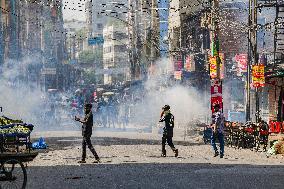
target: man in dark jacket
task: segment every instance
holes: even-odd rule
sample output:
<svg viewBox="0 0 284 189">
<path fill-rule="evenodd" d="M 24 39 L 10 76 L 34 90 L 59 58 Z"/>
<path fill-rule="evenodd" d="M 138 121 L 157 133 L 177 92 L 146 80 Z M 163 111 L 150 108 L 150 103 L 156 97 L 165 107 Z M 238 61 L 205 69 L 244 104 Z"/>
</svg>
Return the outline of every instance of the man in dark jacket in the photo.
<svg viewBox="0 0 284 189">
<path fill-rule="evenodd" d="M 93 120 L 92 108 L 92 104 L 86 104 L 84 110 L 85 108 L 85 115 L 84 119 L 81 119 L 75 116 L 75 120 L 80 122 L 81 124 L 82 122 L 82 134 L 83 138 L 82 145 L 82 160 L 77 163 L 86 163 L 85 158 L 86 160 L 86 144 L 95 157 L 96 161 L 93 163 L 97 163 L 100 162 L 100 159 L 94 148 L 91 143 L 91 139 L 90 139 L 92 134 Z"/>
<path fill-rule="evenodd" d="M 165 146 L 167 141 L 168 144 L 171 148 L 175 154 L 175 157 L 179 156 L 178 155 L 178 149 L 176 149 L 172 141 L 173 135 L 174 122 L 174 118 L 173 114 L 171 114 L 170 110 L 170 106 L 168 105 L 166 105 L 162 108 L 163 110 L 161 114 L 161 117 L 159 122 L 165 122 L 165 125 L 163 129 L 162 146 L 162 155 L 160 156 L 166 157 L 166 151 Z"/>
<path fill-rule="evenodd" d="M 220 145 L 220 158 L 223 158 L 224 154 L 224 121 L 225 119 L 223 114 L 220 109 L 220 105 L 218 104 L 217 103 L 214 107 L 214 112 L 212 115 L 212 127 L 213 131 L 211 137 L 211 144 L 215 152 L 214 157 L 217 157 L 219 154 L 216 144 L 216 137 L 219 141 Z"/>
</svg>

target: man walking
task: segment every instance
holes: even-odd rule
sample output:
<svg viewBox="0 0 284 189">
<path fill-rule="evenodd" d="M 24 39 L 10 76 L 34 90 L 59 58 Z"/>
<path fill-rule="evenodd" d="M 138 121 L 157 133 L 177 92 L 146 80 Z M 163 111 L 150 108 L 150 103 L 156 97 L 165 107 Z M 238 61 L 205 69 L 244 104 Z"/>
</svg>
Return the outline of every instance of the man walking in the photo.
<svg viewBox="0 0 284 189">
<path fill-rule="evenodd" d="M 220 110 L 220 105 L 218 104 L 217 103 L 214 107 L 214 112 L 212 115 L 212 129 L 213 131 L 211 137 L 211 144 L 215 152 L 214 157 L 217 157 L 219 154 L 219 152 L 216 145 L 216 138 L 217 138 L 220 144 L 220 158 L 223 158 L 224 154 L 224 136 L 223 132 L 224 128 L 224 116 L 222 112 Z"/>
<path fill-rule="evenodd" d="M 92 134 L 93 120 L 92 108 L 92 104 L 86 104 L 84 108 L 85 114 L 85 115 L 84 119 L 81 119 L 75 116 L 75 120 L 80 122 L 81 124 L 82 122 L 82 134 L 83 138 L 82 145 L 82 159 L 77 163 L 86 163 L 85 158 L 86 160 L 86 144 L 95 157 L 96 161 L 93 163 L 99 163 L 100 161 L 100 159 L 94 148 L 91 143 L 91 139 L 90 139 Z"/>
<path fill-rule="evenodd" d="M 163 129 L 162 146 L 162 157 L 166 157 L 166 151 L 165 146 L 167 141 L 168 144 L 171 148 L 175 154 L 175 157 L 179 156 L 178 155 L 178 149 L 176 149 L 172 141 L 173 135 L 174 122 L 174 118 L 173 114 L 171 114 L 170 110 L 170 106 L 168 105 L 166 105 L 162 108 L 163 110 L 161 114 L 159 123 L 160 122 L 165 122 L 165 125 Z"/>
</svg>

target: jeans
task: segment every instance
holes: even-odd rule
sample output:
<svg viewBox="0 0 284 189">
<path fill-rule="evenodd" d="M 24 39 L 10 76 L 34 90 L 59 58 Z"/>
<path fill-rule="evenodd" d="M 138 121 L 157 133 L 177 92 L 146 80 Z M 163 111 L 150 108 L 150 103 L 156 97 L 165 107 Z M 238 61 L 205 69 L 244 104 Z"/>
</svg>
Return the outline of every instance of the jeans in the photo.
<svg viewBox="0 0 284 189">
<path fill-rule="evenodd" d="M 175 147 L 172 141 L 172 136 L 169 136 L 165 134 L 163 134 L 162 141 L 162 152 L 165 152 L 165 148 L 166 142 L 167 142 L 169 146 L 170 146 L 172 150 L 175 150 Z"/>
<path fill-rule="evenodd" d="M 85 137 L 83 137 L 82 146 L 82 160 L 85 160 L 86 156 L 86 146 L 88 146 L 88 147 L 92 153 L 95 157 L 97 159 L 99 159 L 99 157 L 91 143 L 91 141 L 90 137 L 83 136 Z"/>
<path fill-rule="evenodd" d="M 220 144 L 220 154 L 223 155 L 224 155 L 224 134 L 219 132 L 215 132 L 217 133 L 213 133 L 211 136 L 211 144 L 215 152 L 219 152 L 218 151 L 216 144 L 216 138 L 217 138 Z"/>
</svg>

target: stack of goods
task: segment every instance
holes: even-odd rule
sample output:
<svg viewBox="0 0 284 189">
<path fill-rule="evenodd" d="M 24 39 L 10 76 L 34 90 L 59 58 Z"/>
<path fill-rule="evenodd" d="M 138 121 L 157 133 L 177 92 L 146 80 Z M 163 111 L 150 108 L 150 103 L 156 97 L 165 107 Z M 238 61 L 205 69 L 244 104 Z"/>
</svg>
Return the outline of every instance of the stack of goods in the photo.
<svg viewBox="0 0 284 189">
<path fill-rule="evenodd" d="M 0 117 L 0 135 L 5 136 L 25 136 L 30 134 L 33 129 L 33 125 L 29 124 L 23 123 L 23 121 L 19 120 L 13 120 L 6 117 Z"/>
<path fill-rule="evenodd" d="M 284 138 L 281 138 L 281 139 L 273 143 L 273 145 L 268 151 L 268 153 L 272 155 L 279 154 L 284 154 Z"/>
<path fill-rule="evenodd" d="M 15 123 L 23 123 L 23 121 L 21 120 L 14 120 L 4 116 L 3 116 L 1 117 L 0 118 L 0 127 L 3 125 L 7 125 Z"/>
</svg>

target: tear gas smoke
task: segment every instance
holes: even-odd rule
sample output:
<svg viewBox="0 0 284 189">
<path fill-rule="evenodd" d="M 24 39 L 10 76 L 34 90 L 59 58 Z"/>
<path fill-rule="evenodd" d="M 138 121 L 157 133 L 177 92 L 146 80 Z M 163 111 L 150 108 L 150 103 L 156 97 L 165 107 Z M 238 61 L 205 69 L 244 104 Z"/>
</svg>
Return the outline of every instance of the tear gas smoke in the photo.
<svg viewBox="0 0 284 189">
<path fill-rule="evenodd" d="M 40 90 L 35 81 L 35 77 L 39 77 L 36 72 L 40 72 L 40 60 L 36 58 L 38 56 L 33 56 L 33 58 L 27 57 L 22 60 L 23 61 L 7 60 L 5 62 L 1 67 L 0 88 L 0 104 L 3 108 L 3 114 L 8 117 L 14 119 L 21 119 L 25 122 L 35 124 L 37 129 L 42 129 L 46 124 L 46 120 L 48 120 L 48 112 L 50 107 L 48 103 L 44 93 Z"/>
<path fill-rule="evenodd" d="M 138 125 L 143 126 L 156 126 L 161 112 L 161 107 L 168 103 L 171 107 L 171 111 L 175 116 L 175 120 L 177 127 L 182 127 L 187 126 L 191 123 L 195 121 L 205 122 L 206 118 L 210 114 L 207 107 L 209 102 L 205 97 L 204 92 L 200 92 L 192 87 L 188 86 L 183 86 L 178 84 L 170 85 L 170 73 L 172 69 L 170 60 L 166 59 L 162 59 L 157 61 L 155 65 L 154 71 L 145 84 L 145 88 L 138 93 L 136 95 L 134 98 L 140 98 L 143 96 L 141 100 L 132 107 L 131 108 L 133 116 L 132 120 Z"/>
<path fill-rule="evenodd" d="M 171 107 L 171 111 L 175 116 L 176 127 L 184 127 L 194 120 L 205 122 L 205 118 L 210 114 L 208 111 L 208 99 L 205 98 L 204 91 L 198 91 L 192 87 L 172 83 L 170 76 L 172 69 L 172 65 L 168 59 L 163 59 L 155 62 L 155 68 L 144 85 L 134 90 L 130 89 L 128 96 L 126 100 L 121 100 L 118 105 L 118 112 L 114 113 L 114 106 L 106 105 L 97 112 L 94 107 L 95 122 L 95 126 L 110 126 L 114 120 L 113 117 L 117 116 L 116 120 L 115 127 L 120 127 L 123 121 L 127 121 L 128 126 L 133 126 L 137 128 L 150 127 L 155 127 L 158 122 L 162 106 L 168 103 Z M 9 117 L 17 119 L 22 119 L 26 122 L 35 124 L 37 129 L 42 130 L 50 130 L 54 129 L 59 130 L 79 130 L 79 127 L 73 127 L 74 122 L 71 116 L 67 117 L 63 114 L 69 114 L 71 110 L 70 101 L 63 107 L 60 102 L 56 102 L 49 98 L 47 94 L 41 91 L 35 81 L 33 81 L 31 75 L 37 71 L 28 68 L 32 66 L 36 67 L 38 61 L 30 58 L 26 58 L 22 61 L 18 62 L 10 60 L 2 66 L 2 75 L 0 78 L 0 104 L 4 109 L 4 114 Z M 51 113 L 51 106 L 52 102 L 55 107 L 56 114 L 60 117 L 58 121 L 54 116 L 55 112 Z M 71 96 L 76 96 L 75 91 L 72 93 L 63 95 L 67 98 Z M 69 128 L 61 126 L 68 124 Z M 62 116 L 68 118 L 64 120 Z"/>
</svg>

